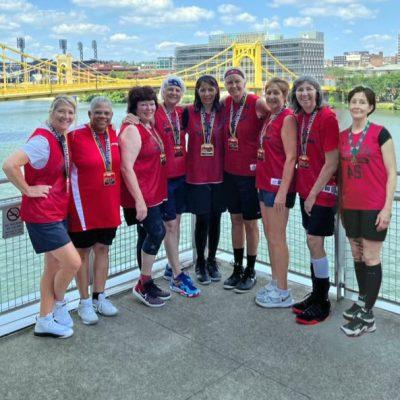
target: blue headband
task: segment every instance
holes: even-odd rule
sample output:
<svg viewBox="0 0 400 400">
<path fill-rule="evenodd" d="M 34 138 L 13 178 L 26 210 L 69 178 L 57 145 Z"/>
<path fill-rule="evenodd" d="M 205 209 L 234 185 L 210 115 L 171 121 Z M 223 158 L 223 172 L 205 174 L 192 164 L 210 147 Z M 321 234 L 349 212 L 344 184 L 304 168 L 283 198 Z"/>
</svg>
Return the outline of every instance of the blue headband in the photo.
<svg viewBox="0 0 400 400">
<path fill-rule="evenodd" d="M 169 78 L 167 82 L 167 86 L 176 86 L 180 88 L 181 89 L 183 89 L 182 83 L 178 80 L 174 78 Z"/>
</svg>

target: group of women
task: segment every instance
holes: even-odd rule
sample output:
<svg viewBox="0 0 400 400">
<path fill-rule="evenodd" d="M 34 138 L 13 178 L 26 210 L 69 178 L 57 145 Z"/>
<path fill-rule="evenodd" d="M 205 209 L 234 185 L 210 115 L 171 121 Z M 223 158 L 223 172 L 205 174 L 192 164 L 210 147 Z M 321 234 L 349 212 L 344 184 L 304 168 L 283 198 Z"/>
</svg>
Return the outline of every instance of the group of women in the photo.
<svg viewBox="0 0 400 400">
<path fill-rule="evenodd" d="M 380 250 L 388 228 L 396 183 L 396 164 L 392 139 L 386 129 L 367 120 L 375 108 L 375 96 L 371 90 L 360 86 L 351 91 L 348 97 L 353 126 L 340 133 L 335 113 L 324 104 L 320 84 L 310 76 L 296 79 L 289 94 L 289 84 L 283 79 L 273 78 L 265 85 L 265 99 L 247 92 L 245 72 L 233 66 L 223 74 L 229 96 L 221 100 L 218 84 L 213 76 L 203 75 L 196 83 L 194 104 L 184 107 L 179 105 L 186 88 L 180 77 L 168 76 L 161 86 L 162 103 L 158 104 L 157 95 L 151 87 L 133 87 L 128 94 L 128 113 L 117 136 L 111 124 L 112 105 L 105 97 L 97 97 L 90 104 L 89 123 L 69 131 L 75 115 L 75 102 L 66 96 L 57 97 L 53 102 L 47 123 L 35 131 L 24 146 L 11 155 L 3 165 L 4 173 L 23 193 L 21 215 L 25 222 L 35 251 L 45 254 L 45 267 L 41 283 L 41 305 L 34 332 L 38 336 L 70 337 L 73 333 L 73 321 L 69 315 L 64 297 L 68 285 L 75 275 L 81 298 L 77 313 L 86 325 L 98 322 L 98 315 L 114 316 L 119 311 L 104 295 L 108 269 L 108 251 L 120 222 L 120 204 L 127 224 L 138 226 L 137 259 L 141 272 L 132 294 L 149 307 L 161 307 L 171 295 L 152 280 L 152 265 L 163 240 L 168 259 L 165 275 L 169 280 L 171 290 L 190 298 L 199 296 L 200 292 L 188 274 L 182 271 L 179 261 L 180 220 L 183 212 L 195 213 L 196 279 L 202 285 L 222 280 L 215 254 L 219 243 L 221 214 L 228 208 L 232 221 L 233 273 L 222 283 L 225 289 L 241 293 L 250 291 L 256 283 L 255 267 L 259 237 L 257 220 L 261 217 L 268 246 L 272 275 L 272 280 L 255 295 L 256 304 L 266 308 L 291 307 L 299 324 L 316 324 L 325 320 L 330 314 L 328 261 L 324 247 L 324 238 L 333 234 L 337 205 L 352 248 L 360 299 L 342 314 L 348 321 L 341 329 L 351 337 L 375 330 L 373 307 L 379 292 L 382 276 Z M 312 292 L 295 305 L 287 283 L 289 256 L 286 234 L 289 211 L 295 204 L 296 191 L 300 198 L 301 213 L 311 260 Z M 92 296 L 89 296 L 89 253 L 94 252 L 94 278 Z M 247 265 L 243 266 L 245 243 Z"/>
</svg>

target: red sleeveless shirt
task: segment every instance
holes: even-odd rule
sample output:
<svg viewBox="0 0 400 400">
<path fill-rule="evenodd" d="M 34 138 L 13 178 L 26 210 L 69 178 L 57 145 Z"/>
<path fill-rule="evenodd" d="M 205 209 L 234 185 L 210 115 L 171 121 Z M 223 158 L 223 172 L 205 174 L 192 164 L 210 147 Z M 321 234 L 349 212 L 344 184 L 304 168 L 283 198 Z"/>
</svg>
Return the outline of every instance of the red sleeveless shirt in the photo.
<svg viewBox="0 0 400 400">
<path fill-rule="evenodd" d="M 221 183 L 223 179 L 224 135 L 224 123 L 222 111 L 216 112 L 215 117 L 212 134 L 211 141 L 214 147 L 214 156 L 201 156 L 201 146 L 204 142 L 203 130 L 201 120 L 201 112 L 194 112 L 194 106 L 188 106 L 189 120 L 187 128 L 188 138 L 187 169 L 186 181 L 191 184 L 198 184 Z"/>
<path fill-rule="evenodd" d="M 162 165 L 160 161 L 161 150 L 158 144 L 142 124 L 135 125 L 139 132 L 141 139 L 141 148 L 134 164 L 133 169 L 136 175 L 140 189 L 147 207 L 154 207 L 160 204 L 167 199 L 166 165 Z M 121 205 L 125 208 L 135 208 L 135 203 L 122 178 L 121 193 Z M 122 124 L 119 135 L 125 130 L 128 124 Z"/>
<path fill-rule="evenodd" d="M 51 132 L 44 128 L 37 128 L 29 138 L 40 135 L 46 138 L 49 144 L 50 153 L 47 164 L 42 169 L 35 169 L 29 163 L 24 166 L 25 179 L 29 186 L 40 185 L 50 185 L 51 187 L 47 198 L 32 198 L 22 194 L 21 213 L 21 219 L 29 223 L 49 223 L 62 221 L 66 219 L 68 212 L 69 194 L 66 189 L 66 182 L 64 157 L 61 145 Z"/>
<path fill-rule="evenodd" d="M 340 160 L 342 184 L 342 205 L 344 209 L 369 210 L 381 210 L 384 206 L 386 199 L 386 194 L 387 172 L 383 162 L 382 152 L 379 143 L 379 135 L 382 129 L 382 126 L 371 123 L 368 129 L 367 133 L 354 162 L 350 153 L 349 134 L 349 128 L 340 133 Z M 357 144 L 361 136 L 360 132 L 359 134 L 353 135 L 353 146 Z"/>
</svg>

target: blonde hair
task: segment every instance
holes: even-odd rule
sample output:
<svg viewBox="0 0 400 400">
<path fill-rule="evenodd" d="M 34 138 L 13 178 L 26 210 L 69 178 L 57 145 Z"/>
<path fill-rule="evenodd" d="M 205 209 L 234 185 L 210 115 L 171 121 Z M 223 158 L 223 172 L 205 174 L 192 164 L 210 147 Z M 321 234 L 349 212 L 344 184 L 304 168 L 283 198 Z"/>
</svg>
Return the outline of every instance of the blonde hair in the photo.
<svg viewBox="0 0 400 400">
<path fill-rule="evenodd" d="M 77 107 L 76 102 L 72 97 L 65 95 L 60 95 L 55 97 L 50 106 L 49 113 L 50 116 L 61 104 L 65 104 L 72 107 L 74 111 L 74 113 L 76 113 L 76 109 Z"/>
</svg>

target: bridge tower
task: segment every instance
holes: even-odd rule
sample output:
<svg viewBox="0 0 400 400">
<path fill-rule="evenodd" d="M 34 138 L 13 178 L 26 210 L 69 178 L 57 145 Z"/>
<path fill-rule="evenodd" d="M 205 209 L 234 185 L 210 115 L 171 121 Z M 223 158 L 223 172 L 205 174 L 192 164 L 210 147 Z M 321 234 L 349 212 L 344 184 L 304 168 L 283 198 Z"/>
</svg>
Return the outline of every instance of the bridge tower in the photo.
<svg viewBox="0 0 400 400">
<path fill-rule="evenodd" d="M 235 67 L 239 67 L 242 60 L 247 57 L 253 62 L 254 70 L 254 87 L 258 89 L 262 89 L 263 85 L 262 80 L 262 45 L 260 41 L 255 42 L 257 43 L 248 43 L 240 44 L 234 43 L 232 51 L 232 65 Z"/>
<path fill-rule="evenodd" d="M 57 66 L 57 72 L 58 82 L 61 84 L 72 84 L 73 82 L 72 56 L 69 54 L 61 54 L 56 56 Z"/>
</svg>

